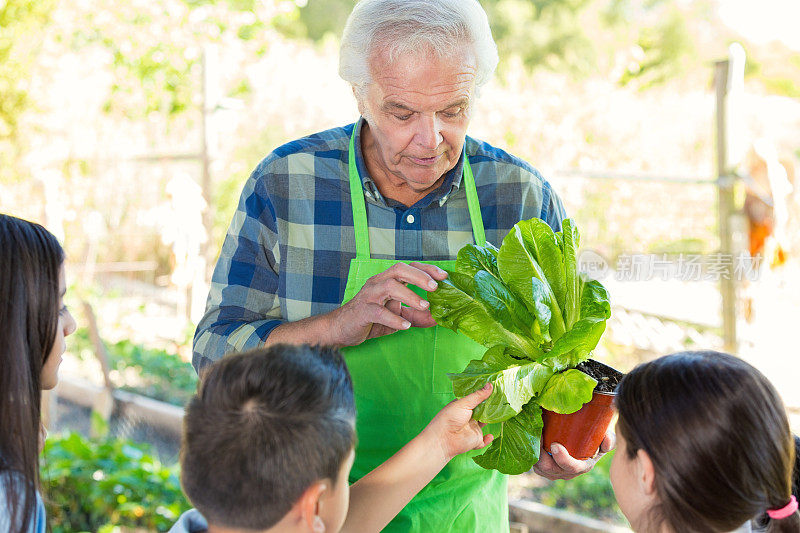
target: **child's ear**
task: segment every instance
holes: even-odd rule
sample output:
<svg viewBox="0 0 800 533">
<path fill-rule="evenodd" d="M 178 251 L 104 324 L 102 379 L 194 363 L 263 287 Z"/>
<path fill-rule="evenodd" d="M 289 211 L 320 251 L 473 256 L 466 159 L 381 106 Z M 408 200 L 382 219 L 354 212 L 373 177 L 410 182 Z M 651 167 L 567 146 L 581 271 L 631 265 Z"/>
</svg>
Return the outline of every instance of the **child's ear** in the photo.
<svg viewBox="0 0 800 533">
<path fill-rule="evenodd" d="M 653 464 L 651 459 L 644 449 L 639 449 L 637 452 L 636 462 L 637 460 L 637 479 L 644 494 L 649 496 L 653 496 L 656 490 L 655 481 L 655 473 Z"/>
<path fill-rule="evenodd" d="M 330 484 L 325 480 L 321 480 L 314 483 L 302 494 L 297 504 L 298 509 L 302 523 L 311 531 L 315 533 L 321 533 L 325 532 L 325 525 L 320 516 L 322 500 L 330 488 Z"/>
</svg>

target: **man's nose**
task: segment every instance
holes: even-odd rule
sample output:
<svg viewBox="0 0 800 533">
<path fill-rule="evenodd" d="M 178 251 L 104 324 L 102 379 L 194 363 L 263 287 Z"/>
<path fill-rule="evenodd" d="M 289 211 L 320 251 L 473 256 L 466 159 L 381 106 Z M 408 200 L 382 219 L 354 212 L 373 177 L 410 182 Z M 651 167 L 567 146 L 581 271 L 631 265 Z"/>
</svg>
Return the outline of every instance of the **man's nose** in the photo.
<svg viewBox="0 0 800 533">
<path fill-rule="evenodd" d="M 429 150 L 434 150 L 443 142 L 443 137 L 441 133 L 442 125 L 436 114 L 423 114 L 418 122 L 418 129 L 416 134 L 418 144 L 422 147 Z"/>
</svg>

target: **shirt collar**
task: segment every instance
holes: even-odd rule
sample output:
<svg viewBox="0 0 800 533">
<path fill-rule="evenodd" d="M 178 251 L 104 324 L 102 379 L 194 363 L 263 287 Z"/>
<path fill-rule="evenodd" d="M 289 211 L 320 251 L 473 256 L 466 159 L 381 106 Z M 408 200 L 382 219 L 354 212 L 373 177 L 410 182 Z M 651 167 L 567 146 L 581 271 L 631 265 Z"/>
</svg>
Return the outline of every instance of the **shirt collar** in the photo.
<svg viewBox="0 0 800 533">
<path fill-rule="evenodd" d="M 465 140 L 461 155 L 456 165 L 446 173 L 442 185 L 419 201 L 412 207 L 417 208 L 424 208 L 434 202 L 438 202 L 440 206 L 448 199 L 454 190 L 460 188 L 463 177 L 463 169 L 466 146 Z M 383 203 L 390 207 L 401 207 L 400 203 L 388 198 L 384 198 L 379 191 L 374 181 L 368 174 L 361 147 L 361 140 L 362 126 L 365 122 L 364 118 L 360 117 L 355 126 L 356 130 L 355 148 L 356 166 L 364 189 L 368 197 L 375 201 Z"/>
<path fill-rule="evenodd" d="M 180 516 L 178 521 L 174 524 L 170 530 L 170 533 L 190 533 L 205 532 L 208 528 L 208 524 L 205 518 L 201 515 L 199 511 L 195 509 L 191 509 L 185 512 Z"/>
</svg>

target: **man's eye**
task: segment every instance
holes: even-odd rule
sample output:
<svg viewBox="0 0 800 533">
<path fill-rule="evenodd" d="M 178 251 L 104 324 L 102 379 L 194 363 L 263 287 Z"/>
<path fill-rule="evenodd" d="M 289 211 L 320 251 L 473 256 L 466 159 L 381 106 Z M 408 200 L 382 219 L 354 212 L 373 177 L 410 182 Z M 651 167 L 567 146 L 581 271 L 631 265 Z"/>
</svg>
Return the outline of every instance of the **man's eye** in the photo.
<svg viewBox="0 0 800 533">
<path fill-rule="evenodd" d="M 443 112 L 444 116 L 450 118 L 455 118 L 459 116 L 462 112 L 463 108 L 459 108 L 453 111 L 447 111 Z"/>
<path fill-rule="evenodd" d="M 404 115 L 395 115 L 395 116 L 398 120 L 405 121 L 409 119 L 412 115 L 413 114 L 408 114 Z"/>
</svg>

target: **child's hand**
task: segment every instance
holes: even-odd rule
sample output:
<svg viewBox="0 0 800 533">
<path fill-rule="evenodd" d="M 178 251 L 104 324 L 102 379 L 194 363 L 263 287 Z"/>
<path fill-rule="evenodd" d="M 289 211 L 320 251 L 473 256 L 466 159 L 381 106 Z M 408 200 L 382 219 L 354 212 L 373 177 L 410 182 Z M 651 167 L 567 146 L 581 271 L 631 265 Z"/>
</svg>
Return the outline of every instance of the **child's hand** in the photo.
<svg viewBox="0 0 800 533">
<path fill-rule="evenodd" d="M 446 462 L 462 453 L 487 446 L 493 439 L 493 435 L 489 434 L 484 436 L 482 430 L 485 424 L 472 419 L 473 409 L 490 396 L 493 386 L 488 382 L 485 387 L 462 398 L 452 401 L 435 416 L 422 433 L 440 448 Z"/>
</svg>

